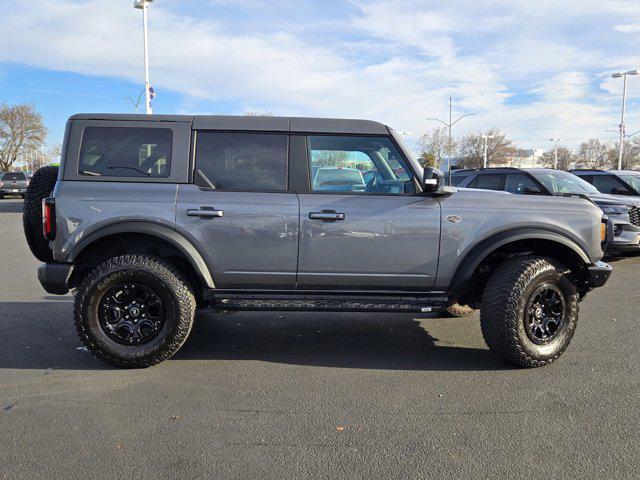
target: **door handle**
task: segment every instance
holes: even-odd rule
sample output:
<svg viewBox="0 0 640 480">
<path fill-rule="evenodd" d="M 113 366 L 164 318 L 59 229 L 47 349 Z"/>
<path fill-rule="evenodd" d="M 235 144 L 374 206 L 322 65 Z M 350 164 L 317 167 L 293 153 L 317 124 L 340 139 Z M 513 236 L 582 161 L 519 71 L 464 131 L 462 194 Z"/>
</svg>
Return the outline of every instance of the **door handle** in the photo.
<svg viewBox="0 0 640 480">
<path fill-rule="evenodd" d="M 201 207 L 198 209 L 187 209 L 187 216 L 207 218 L 214 218 L 223 217 L 224 213 L 223 210 L 217 210 L 211 207 Z"/>
<path fill-rule="evenodd" d="M 333 211 L 324 210 L 320 212 L 309 212 L 309 218 L 319 220 L 326 221 L 330 221 L 345 220 L 345 213 L 340 213 Z"/>
</svg>

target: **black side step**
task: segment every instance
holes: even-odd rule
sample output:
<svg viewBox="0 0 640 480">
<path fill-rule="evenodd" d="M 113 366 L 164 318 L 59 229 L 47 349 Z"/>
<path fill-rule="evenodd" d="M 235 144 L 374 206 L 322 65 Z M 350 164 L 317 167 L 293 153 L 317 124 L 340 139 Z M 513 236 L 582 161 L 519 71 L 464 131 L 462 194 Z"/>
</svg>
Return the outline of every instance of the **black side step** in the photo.
<svg viewBox="0 0 640 480">
<path fill-rule="evenodd" d="M 448 299 L 441 294 L 437 296 L 433 295 L 421 295 L 407 296 L 389 295 L 323 294 L 271 294 L 231 293 L 213 291 L 210 306 L 216 309 L 223 310 L 281 311 L 325 311 L 372 312 L 398 312 L 421 313 L 441 311 Z"/>
</svg>

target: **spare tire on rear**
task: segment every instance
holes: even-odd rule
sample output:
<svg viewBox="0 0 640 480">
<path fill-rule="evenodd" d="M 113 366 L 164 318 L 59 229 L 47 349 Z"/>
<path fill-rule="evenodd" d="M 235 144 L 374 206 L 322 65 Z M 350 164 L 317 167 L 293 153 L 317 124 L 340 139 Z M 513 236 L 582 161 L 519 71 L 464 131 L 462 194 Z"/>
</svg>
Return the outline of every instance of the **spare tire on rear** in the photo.
<svg viewBox="0 0 640 480">
<path fill-rule="evenodd" d="M 49 241 L 44 238 L 42 224 L 42 200 L 47 197 L 51 196 L 54 187 L 58 176 L 58 167 L 52 166 L 46 166 L 36 171 L 31 180 L 28 187 L 24 198 L 23 215 L 23 226 L 26 239 L 29 247 L 34 256 L 39 260 L 43 262 L 53 262 L 53 254 L 49 245 Z"/>
</svg>

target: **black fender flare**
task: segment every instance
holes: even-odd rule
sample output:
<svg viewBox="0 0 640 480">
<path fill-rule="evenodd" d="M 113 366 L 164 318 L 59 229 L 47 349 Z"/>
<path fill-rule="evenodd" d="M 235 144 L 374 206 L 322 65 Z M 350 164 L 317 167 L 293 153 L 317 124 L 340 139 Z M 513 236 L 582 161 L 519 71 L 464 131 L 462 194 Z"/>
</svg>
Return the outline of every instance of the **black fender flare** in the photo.
<svg viewBox="0 0 640 480">
<path fill-rule="evenodd" d="M 499 232 L 481 241 L 473 247 L 464 258 L 457 268 L 452 280 L 451 291 L 457 291 L 464 290 L 464 286 L 470 281 L 476 269 L 485 258 L 499 248 L 509 243 L 524 240 L 541 240 L 552 241 L 567 247 L 571 250 L 588 266 L 592 263 L 584 248 L 580 245 L 579 240 L 574 240 L 563 234 L 555 231 L 532 227 L 524 227 Z"/>
<path fill-rule="evenodd" d="M 161 225 L 155 223 L 140 221 L 126 221 L 104 226 L 90 233 L 77 244 L 72 250 L 68 258 L 68 262 L 74 262 L 85 249 L 96 241 L 112 235 L 128 233 L 136 233 L 148 235 L 166 241 L 175 247 L 185 256 L 192 266 L 202 282 L 207 287 L 213 289 L 215 285 L 213 278 L 203 257 L 195 246 L 181 234 L 167 226 Z"/>
</svg>

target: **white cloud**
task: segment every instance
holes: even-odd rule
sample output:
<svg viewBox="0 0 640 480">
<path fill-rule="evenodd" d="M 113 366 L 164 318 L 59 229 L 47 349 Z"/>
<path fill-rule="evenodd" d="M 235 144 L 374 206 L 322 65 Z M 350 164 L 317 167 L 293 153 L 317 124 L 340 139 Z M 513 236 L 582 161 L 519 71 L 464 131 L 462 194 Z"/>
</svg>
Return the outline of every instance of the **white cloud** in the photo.
<svg viewBox="0 0 640 480">
<path fill-rule="evenodd" d="M 640 23 L 632 23 L 630 24 L 620 24 L 615 26 L 614 28 L 618 31 L 624 33 L 633 33 L 640 32 Z"/>
<path fill-rule="evenodd" d="M 545 147 L 550 133 L 576 140 L 603 133 L 604 126 L 614 122 L 619 97 L 616 84 L 605 80 L 602 72 L 632 59 L 636 53 L 603 46 L 609 39 L 596 36 L 589 22 L 602 23 L 604 15 L 620 15 L 608 21 L 609 29 L 640 20 L 640 9 L 625 2 L 610 2 L 606 9 L 597 0 L 566 0 L 560 9 L 557 1 L 521 2 L 495 0 L 491 2 L 394 0 L 351 2 L 356 8 L 348 16 L 313 18 L 308 25 L 279 16 L 256 28 L 256 19 L 247 19 L 253 28 L 243 30 L 240 18 L 227 25 L 215 16 L 199 18 L 183 13 L 180 1 L 155 2 L 150 12 L 152 77 L 157 90 L 169 89 L 184 95 L 184 108 L 199 112 L 198 99 L 239 104 L 239 110 L 266 110 L 279 114 L 363 117 L 384 121 L 399 129 L 418 133 L 433 126 L 425 117 L 447 117 L 448 96 L 455 97 L 456 113 L 477 112 L 456 126 L 457 133 L 498 126 L 526 147 Z M 127 1 L 106 3 L 98 0 L 72 0 L 17 2 L 0 0 L 0 36 L 3 40 L 0 61 L 22 63 L 42 68 L 141 81 L 140 17 Z M 244 0 L 256 7 L 267 3 L 254 0 Z"/>
</svg>

